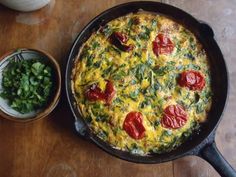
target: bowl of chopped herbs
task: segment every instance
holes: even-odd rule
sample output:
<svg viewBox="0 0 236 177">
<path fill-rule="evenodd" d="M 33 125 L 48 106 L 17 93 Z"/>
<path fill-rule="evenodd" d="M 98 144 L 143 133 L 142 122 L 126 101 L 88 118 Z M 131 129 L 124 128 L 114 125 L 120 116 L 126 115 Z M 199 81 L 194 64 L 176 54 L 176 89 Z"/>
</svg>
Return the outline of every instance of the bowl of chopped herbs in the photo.
<svg viewBox="0 0 236 177">
<path fill-rule="evenodd" d="M 59 64 L 57 62 L 53 57 L 46 53 L 42 51 L 34 49 L 19 49 L 9 52 L 0 58 L 0 116 L 12 120 L 23 122 L 27 122 L 45 117 L 55 108 L 59 100 L 61 88 L 61 76 Z"/>
</svg>

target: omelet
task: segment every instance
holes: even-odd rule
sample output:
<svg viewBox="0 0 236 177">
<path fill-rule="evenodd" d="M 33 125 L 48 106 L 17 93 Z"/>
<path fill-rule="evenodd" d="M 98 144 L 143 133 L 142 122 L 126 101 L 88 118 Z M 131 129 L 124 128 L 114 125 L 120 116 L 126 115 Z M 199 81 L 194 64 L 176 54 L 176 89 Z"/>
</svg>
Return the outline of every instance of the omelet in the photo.
<svg viewBox="0 0 236 177">
<path fill-rule="evenodd" d="M 110 144 L 114 148 L 118 149 L 139 155 L 147 155 L 153 153 L 163 153 L 171 151 L 183 143 L 194 131 L 198 129 L 207 118 L 207 114 L 211 108 L 212 96 L 210 67 L 206 53 L 204 49 L 194 34 L 183 26 L 165 16 L 146 12 L 141 12 L 120 17 L 109 22 L 91 35 L 81 48 L 77 58 L 75 61 L 71 79 L 73 93 L 76 100 L 77 107 L 85 121 L 89 126 L 92 132 L 104 141 Z"/>
</svg>

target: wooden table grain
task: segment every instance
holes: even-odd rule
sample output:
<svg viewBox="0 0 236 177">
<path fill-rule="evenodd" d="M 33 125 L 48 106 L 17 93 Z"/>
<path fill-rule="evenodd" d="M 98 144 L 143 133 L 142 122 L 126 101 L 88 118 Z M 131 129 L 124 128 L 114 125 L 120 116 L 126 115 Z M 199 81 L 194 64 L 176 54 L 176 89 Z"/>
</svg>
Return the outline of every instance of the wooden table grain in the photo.
<svg viewBox="0 0 236 177">
<path fill-rule="evenodd" d="M 219 176 L 213 168 L 205 161 L 197 157 L 185 157 L 174 161 L 161 164 L 146 165 L 130 163 L 113 157 L 104 152 L 92 144 L 83 140 L 76 136 L 73 129 L 73 119 L 63 90 L 61 100 L 58 106 L 48 118 L 31 123 L 24 124 L 20 123 L 14 123 L 0 118 L 0 177 L 112 177 L 210 177 L 217 177 Z M 36 12 L 24 13 L 13 11 L 0 5 L 0 56 L 12 48 L 24 47 L 41 49 L 47 51 L 59 61 L 63 76 L 68 52 L 73 41 L 82 28 L 94 17 L 106 9 L 120 3 L 127 2 L 126 0 L 52 0 L 50 4 L 44 8 Z M 225 57 L 229 70 L 231 85 L 229 98 L 223 119 L 217 131 L 216 142 L 220 150 L 227 160 L 236 168 L 236 122 L 235 118 L 236 110 L 236 42 L 236 1 L 232 0 L 163 0 L 163 2 L 179 7 L 188 12 L 197 18 L 207 22 L 212 26 L 215 32 L 215 37 L 219 44 Z"/>
</svg>

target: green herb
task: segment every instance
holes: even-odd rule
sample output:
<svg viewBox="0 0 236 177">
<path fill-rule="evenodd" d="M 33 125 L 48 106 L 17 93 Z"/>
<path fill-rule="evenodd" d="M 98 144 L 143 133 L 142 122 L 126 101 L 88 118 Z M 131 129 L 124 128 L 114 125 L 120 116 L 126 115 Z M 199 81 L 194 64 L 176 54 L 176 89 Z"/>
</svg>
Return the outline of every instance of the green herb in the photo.
<svg viewBox="0 0 236 177">
<path fill-rule="evenodd" d="M 104 70 L 103 71 L 102 77 L 107 78 L 113 73 L 114 69 L 115 69 L 113 65 L 110 66 Z"/>
<path fill-rule="evenodd" d="M 99 122 L 107 122 L 109 119 L 110 118 L 109 115 L 104 114 L 100 114 L 96 116 L 96 121 Z"/>
<path fill-rule="evenodd" d="M 152 19 L 152 28 L 156 28 L 157 26 L 157 20 L 156 19 Z"/>
<path fill-rule="evenodd" d="M 170 72 L 168 71 L 171 71 L 175 69 L 175 62 L 167 62 L 167 65 L 159 68 L 154 68 L 153 71 L 154 73 L 160 76 L 162 76 L 168 73 Z"/>
<path fill-rule="evenodd" d="M 126 76 L 127 75 L 125 71 L 124 70 L 120 70 L 116 72 L 115 72 L 113 76 L 111 77 L 115 80 L 120 80 Z"/>
<path fill-rule="evenodd" d="M 81 59 L 86 58 L 88 56 L 90 48 L 86 45 L 85 45 L 81 53 Z"/>
<path fill-rule="evenodd" d="M 170 89 L 173 89 L 175 84 L 176 74 L 170 74 L 165 82 L 166 87 Z"/>
<path fill-rule="evenodd" d="M 110 27 L 111 26 L 105 25 L 104 28 L 103 26 L 101 30 L 102 34 L 103 34 L 107 37 L 111 35 L 113 31 Z"/>
<path fill-rule="evenodd" d="M 87 61 L 86 66 L 88 67 L 92 66 L 94 58 L 94 55 L 92 53 L 91 55 L 87 55 L 86 59 L 87 57 Z"/>
<path fill-rule="evenodd" d="M 198 114 L 203 112 L 204 110 L 204 105 L 202 103 L 198 103 L 196 107 L 196 113 Z"/>
<path fill-rule="evenodd" d="M 151 56 L 149 54 L 148 57 L 146 64 L 149 66 L 151 66 L 154 62 L 153 58 L 149 57 Z"/>
<path fill-rule="evenodd" d="M 147 106 L 151 105 L 151 101 L 146 98 L 145 99 L 143 102 L 141 102 L 139 106 L 141 107 L 139 108 L 145 108 Z"/>
<path fill-rule="evenodd" d="M 141 27 L 145 30 L 138 35 L 140 39 L 147 40 L 150 38 L 150 31 L 151 33 L 150 29 L 145 26 L 143 26 Z"/>
<path fill-rule="evenodd" d="M 195 57 L 191 54 L 193 53 L 188 53 L 184 54 L 184 56 L 191 60 L 195 60 Z"/>
<path fill-rule="evenodd" d="M 138 83 L 137 82 L 137 81 L 133 79 L 130 83 L 133 85 Z"/>
<path fill-rule="evenodd" d="M 160 142 L 165 142 L 166 137 L 168 137 L 172 135 L 172 134 L 171 130 L 164 130 L 161 135 L 160 138 Z"/>
<path fill-rule="evenodd" d="M 204 103 L 208 103 L 209 99 L 213 96 L 213 93 L 210 91 L 206 91 L 202 92 L 201 96 L 203 99 Z"/>
<path fill-rule="evenodd" d="M 127 26 L 128 29 L 130 29 L 134 23 L 134 19 L 132 18 L 130 19 L 129 20 Z"/>
<path fill-rule="evenodd" d="M 6 68 L 3 71 L 3 75 L 2 84 L 3 90 L 0 95 L 3 98 L 8 100 L 11 107 L 17 111 L 21 113 L 27 113 L 37 109 L 41 108 L 47 104 L 52 88 L 53 81 L 52 80 L 52 71 L 50 67 L 43 63 L 37 60 L 33 59 L 32 60 L 10 61 Z"/>
<path fill-rule="evenodd" d="M 146 66 L 144 64 L 140 64 L 136 66 L 136 70 L 135 77 L 140 81 L 142 81 L 144 77 L 144 72 L 145 74 L 144 70 L 145 72 Z"/>
<path fill-rule="evenodd" d="M 100 44 L 96 41 L 93 41 L 91 45 L 92 45 L 92 48 L 93 50 L 98 48 L 99 46 L 100 48 Z"/>
<path fill-rule="evenodd" d="M 105 51 L 112 52 L 116 55 L 117 54 L 121 55 L 121 50 L 113 46 L 109 46 L 105 49 L 107 50 Z"/>
<path fill-rule="evenodd" d="M 130 98 L 134 100 L 136 100 L 138 96 L 139 92 L 139 89 L 134 90 L 136 91 L 130 93 Z"/>
<path fill-rule="evenodd" d="M 118 97 L 116 97 L 113 101 L 113 103 L 123 104 L 125 102 L 123 100 Z"/>
<path fill-rule="evenodd" d="M 95 68 L 99 68 L 101 65 L 101 61 L 98 61 L 93 64 Z"/>
<path fill-rule="evenodd" d="M 189 69 L 200 70 L 201 69 L 200 66 L 193 64 L 189 64 L 185 66 L 184 65 L 184 69 Z"/>
<path fill-rule="evenodd" d="M 133 143 L 131 146 L 130 150 L 129 148 L 130 153 L 135 154 L 143 154 L 143 152 L 141 148 L 136 145 L 138 144 Z"/>
<path fill-rule="evenodd" d="M 99 137 L 104 140 L 106 140 L 108 137 L 108 132 L 107 132 L 103 130 L 102 130 L 96 135 Z"/>
<path fill-rule="evenodd" d="M 180 100 L 175 101 L 186 109 L 189 109 L 190 105 L 185 102 L 186 101 Z"/>
<path fill-rule="evenodd" d="M 154 126 L 155 128 L 159 126 L 160 124 L 160 120 L 155 120 L 154 122 Z"/>
</svg>

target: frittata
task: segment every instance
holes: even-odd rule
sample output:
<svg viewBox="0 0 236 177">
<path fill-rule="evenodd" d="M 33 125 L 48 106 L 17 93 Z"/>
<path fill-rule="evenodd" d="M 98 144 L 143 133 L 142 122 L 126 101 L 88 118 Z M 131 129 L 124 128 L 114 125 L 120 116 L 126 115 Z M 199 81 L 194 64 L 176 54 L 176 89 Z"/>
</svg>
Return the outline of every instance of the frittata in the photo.
<svg viewBox="0 0 236 177">
<path fill-rule="evenodd" d="M 164 153 L 172 150 L 185 141 L 206 119 L 211 106 L 212 97 L 210 69 L 206 52 L 193 33 L 181 25 L 165 16 L 146 12 L 133 13 L 113 20 L 109 22 L 91 35 L 81 48 L 78 57 L 75 61 L 74 68 L 72 75 L 72 88 L 78 109 L 94 134 L 115 148 L 140 155 L 146 155 L 152 153 Z"/>
</svg>

